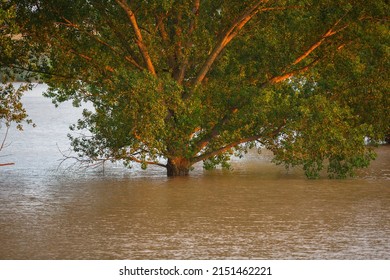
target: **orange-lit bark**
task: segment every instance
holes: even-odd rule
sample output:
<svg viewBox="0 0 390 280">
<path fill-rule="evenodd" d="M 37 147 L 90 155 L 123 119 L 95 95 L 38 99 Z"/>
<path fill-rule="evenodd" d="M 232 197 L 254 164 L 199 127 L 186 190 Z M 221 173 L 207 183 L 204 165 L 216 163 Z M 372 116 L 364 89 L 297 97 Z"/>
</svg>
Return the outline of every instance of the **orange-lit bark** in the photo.
<svg viewBox="0 0 390 280">
<path fill-rule="evenodd" d="M 194 86 L 198 85 L 202 82 L 220 53 L 233 38 L 237 36 L 240 30 L 259 12 L 259 7 L 265 3 L 269 0 L 262 0 L 258 1 L 241 15 L 236 21 L 232 23 L 231 27 L 227 30 L 216 44 L 198 74 L 194 82 Z"/>
<path fill-rule="evenodd" d="M 130 8 L 126 1 L 120 0 L 116 0 L 116 1 L 126 13 L 128 17 L 133 28 L 133 30 L 135 34 L 136 43 L 141 53 L 147 68 L 151 74 L 156 75 L 156 72 L 151 59 L 147 48 L 143 40 L 143 38 L 134 13 Z"/>
<path fill-rule="evenodd" d="M 178 157 L 176 158 L 172 158 L 168 159 L 168 162 L 166 166 L 167 170 L 167 176 L 169 177 L 186 176 L 190 173 L 189 172 L 191 166 L 191 162 L 187 159 L 182 157 Z"/>
</svg>

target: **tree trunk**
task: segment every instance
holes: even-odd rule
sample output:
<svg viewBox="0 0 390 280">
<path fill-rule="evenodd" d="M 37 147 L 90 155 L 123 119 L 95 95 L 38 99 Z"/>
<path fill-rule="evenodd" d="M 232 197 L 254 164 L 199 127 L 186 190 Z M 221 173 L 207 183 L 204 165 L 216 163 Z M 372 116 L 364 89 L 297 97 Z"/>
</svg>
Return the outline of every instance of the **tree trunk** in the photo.
<svg viewBox="0 0 390 280">
<path fill-rule="evenodd" d="M 167 170 L 167 176 L 169 177 L 186 176 L 189 174 L 190 164 L 189 160 L 184 158 L 176 158 L 172 159 L 168 159 L 168 162 L 166 166 Z"/>
</svg>

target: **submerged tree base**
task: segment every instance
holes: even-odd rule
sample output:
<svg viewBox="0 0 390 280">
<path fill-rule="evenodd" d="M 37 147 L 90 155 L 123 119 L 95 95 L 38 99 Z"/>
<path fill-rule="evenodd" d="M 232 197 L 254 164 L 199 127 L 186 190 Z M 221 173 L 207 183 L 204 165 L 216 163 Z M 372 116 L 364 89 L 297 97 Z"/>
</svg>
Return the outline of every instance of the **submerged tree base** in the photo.
<svg viewBox="0 0 390 280">
<path fill-rule="evenodd" d="M 176 159 L 168 159 L 168 162 L 166 166 L 167 170 L 167 176 L 170 177 L 189 176 L 190 164 L 189 160 L 182 158 L 178 158 Z"/>
</svg>

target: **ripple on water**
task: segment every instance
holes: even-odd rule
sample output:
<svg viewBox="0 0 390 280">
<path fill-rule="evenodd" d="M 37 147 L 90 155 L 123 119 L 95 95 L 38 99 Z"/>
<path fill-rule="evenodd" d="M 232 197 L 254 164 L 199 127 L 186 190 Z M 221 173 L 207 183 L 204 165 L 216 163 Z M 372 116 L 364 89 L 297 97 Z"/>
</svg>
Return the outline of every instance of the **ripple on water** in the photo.
<svg viewBox="0 0 390 280">
<path fill-rule="evenodd" d="M 187 178 L 166 179 L 164 169 L 150 168 L 145 172 L 136 167 L 130 171 L 119 164 L 107 165 L 103 174 L 102 169 L 57 168 L 61 155 L 57 149 L 70 146 L 66 137 L 68 125 L 76 120 L 80 112 L 66 103 L 55 109 L 48 100 L 35 93 L 24 100 L 32 119 L 37 123 L 39 130 L 26 127 L 23 133 L 12 132 L 7 153 L 11 155 L 8 159 L 17 165 L 1 168 L 0 173 L 0 259 L 249 259 L 390 259 L 390 196 L 389 179 L 390 145 L 378 148 L 379 157 L 370 168 L 360 171 L 357 179 L 339 180 L 306 180 L 300 169 L 285 170 L 269 163 L 270 155 L 264 152 L 259 159 L 254 152 L 244 160 L 233 162 L 233 172 L 220 171 L 204 172 L 199 165 Z"/>
</svg>

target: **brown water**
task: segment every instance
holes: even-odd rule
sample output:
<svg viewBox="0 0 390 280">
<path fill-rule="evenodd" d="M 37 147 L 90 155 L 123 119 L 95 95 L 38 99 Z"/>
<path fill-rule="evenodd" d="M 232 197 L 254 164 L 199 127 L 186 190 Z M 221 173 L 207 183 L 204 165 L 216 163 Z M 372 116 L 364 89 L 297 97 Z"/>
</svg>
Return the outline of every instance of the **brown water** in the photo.
<svg viewBox="0 0 390 280">
<path fill-rule="evenodd" d="M 57 146 L 66 146 L 66 132 L 67 122 L 78 114 L 70 106 L 57 110 L 50 107 L 40 97 L 33 95 L 25 99 L 26 106 L 40 128 L 34 130 L 27 128 L 22 134 L 12 133 L 7 161 L 15 161 L 16 165 L 0 169 L 0 259 L 390 259 L 390 146 L 383 146 L 378 149 L 379 158 L 369 169 L 362 171 L 356 179 L 342 180 L 306 180 L 300 170 L 286 171 L 269 163 L 269 154 L 265 153 L 259 157 L 253 152 L 244 160 L 233 162 L 234 171 L 229 172 L 221 171 L 205 172 L 198 166 L 188 178 L 167 179 L 162 169 L 149 169 L 145 173 L 136 168 L 130 172 L 119 165 L 108 166 L 104 174 L 99 170 L 57 169 L 59 156 Z M 41 112 L 43 107 L 48 110 L 43 118 Z"/>
</svg>

